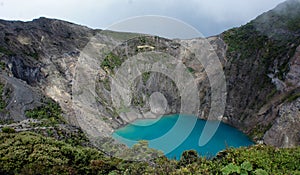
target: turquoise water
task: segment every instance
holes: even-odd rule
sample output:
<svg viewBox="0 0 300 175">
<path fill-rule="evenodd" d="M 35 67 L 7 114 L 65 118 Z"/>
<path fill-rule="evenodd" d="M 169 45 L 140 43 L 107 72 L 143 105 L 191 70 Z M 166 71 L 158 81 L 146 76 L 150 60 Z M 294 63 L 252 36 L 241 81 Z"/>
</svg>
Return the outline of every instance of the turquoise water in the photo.
<svg viewBox="0 0 300 175">
<path fill-rule="evenodd" d="M 200 156 L 212 157 L 216 155 L 219 151 L 223 150 L 227 147 L 236 147 L 253 145 L 253 143 L 247 136 L 235 128 L 223 123 L 220 124 L 212 138 L 203 146 L 199 146 L 199 139 L 207 121 L 212 126 L 216 125 L 220 122 L 202 120 L 193 116 L 181 115 L 168 115 L 162 117 L 159 119 L 140 119 L 117 130 L 113 133 L 113 137 L 123 143 L 130 147 L 132 146 L 140 140 L 148 140 L 150 148 L 154 148 L 163 151 L 168 158 L 172 158 L 179 159 L 184 150 L 196 150 Z"/>
</svg>

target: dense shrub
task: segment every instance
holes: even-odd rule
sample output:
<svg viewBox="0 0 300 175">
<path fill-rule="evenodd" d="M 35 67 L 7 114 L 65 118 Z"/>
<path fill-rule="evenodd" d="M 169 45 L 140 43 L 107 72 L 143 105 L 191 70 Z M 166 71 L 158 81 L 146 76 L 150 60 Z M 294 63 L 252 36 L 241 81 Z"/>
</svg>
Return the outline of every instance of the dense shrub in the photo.
<svg viewBox="0 0 300 175">
<path fill-rule="evenodd" d="M 50 99 L 46 99 L 43 105 L 40 106 L 31 110 L 29 110 L 25 112 L 25 116 L 29 118 L 40 119 L 44 121 L 44 124 L 49 125 L 57 124 L 61 123 L 65 123 L 65 121 L 63 117 L 62 116 L 62 110 L 58 103 L 57 103 Z"/>
<path fill-rule="evenodd" d="M 29 132 L 23 132 L 19 133 L 0 133 L 0 174 L 131 174 L 223 174 L 300 174 L 300 147 L 294 148 L 276 148 L 269 146 L 258 145 L 247 148 L 237 148 L 239 149 L 230 148 L 220 153 L 214 158 L 210 160 L 197 155 L 194 151 L 186 151 L 183 155 L 181 161 L 170 160 L 163 156 L 150 161 L 141 162 L 133 161 L 127 161 L 112 157 L 106 155 L 100 151 L 89 147 L 73 146 L 64 142 L 55 140 L 51 138 L 44 137 L 38 134 Z M 135 150 L 142 150 L 148 143 L 141 142 L 141 148 L 134 147 Z"/>
<path fill-rule="evenodd" d="M 15 129 L 14 129 L 10 127 L 3 127 L 2 130 L 2 132 L 7 133 L 15 133 Z"/>
</svg>

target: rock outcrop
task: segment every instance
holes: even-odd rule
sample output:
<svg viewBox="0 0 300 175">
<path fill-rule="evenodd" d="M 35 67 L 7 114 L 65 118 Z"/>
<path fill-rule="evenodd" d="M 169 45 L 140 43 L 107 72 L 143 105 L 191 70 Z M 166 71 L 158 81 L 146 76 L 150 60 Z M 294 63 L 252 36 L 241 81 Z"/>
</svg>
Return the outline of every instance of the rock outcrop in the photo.
<svg viewBox="0 0 300 175">
<path fill-rule="evenodd" d="M 265 134 L 263 138 L 263 139 L 266 144 L 273 145 L 279 147 L 291 147 L 298 146 L 300 142 L 300 131 L 298 128 L 300 124 L 300 98 L 297 98 L 297 99 L 291 102 L 282 104 L 279 108 L 278 112 L 277 117 L 275 121 L 271 127 Z"/>
</svg>

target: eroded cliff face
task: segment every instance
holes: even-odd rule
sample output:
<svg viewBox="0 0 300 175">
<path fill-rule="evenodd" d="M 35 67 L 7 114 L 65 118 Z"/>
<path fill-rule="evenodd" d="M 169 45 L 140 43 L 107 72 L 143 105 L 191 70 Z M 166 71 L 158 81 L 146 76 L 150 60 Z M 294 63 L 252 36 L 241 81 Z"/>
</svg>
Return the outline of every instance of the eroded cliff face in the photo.
<svg viewBox="0 0 300 175">
<path fill-rule="evenodd" d="M 18 121 L 24 118 L 24 112 L 38 105 L 31 105 L 27 107 L 27 101 L 38 104 L 40 100 L 34 96 L 41 96 L 45 95 L 50 97 L 57 101 L 63 107 L 66 114 L 65 116 L 71 124 L 76 124 L 76 120 L 72 119 L 68 102 L 70 98 L 72 74 L 72 70 L 76 63 L 81 48 L 85 46 L 89 39 L 93 34 L 92 30 L 88 28 L 57 20 L 53 20 L 44 18 L 25 23 L 17 21 L 12 22 L 4 21 L 0 21 L 0 25 L 1 31 L 0 35 L 1 51 L 1 62 L 5 65 L 1 71 L 1 75 L 5 81 L 16 89 L 12 89 L 14 94 L 19 88 L 26 97 L 16 100 L 12 98 L 6 100 L 7 105 L 13 103 L 24 106 L 22 110 L 12 108 L 4 115 L 8 118 Z M 39 92 L 32 93 L 30 89 L 39 89 Z M 31 87 L 27 91 L 26 87 Z M 32 101 L 28 99 L 33 98 Z"/>
<path fill-rule="evenodd" d="M 255 140 L 262 140 L 267 144 L 283 147 L 288 147 L 300 144 L 299 105 L 300 95 L 300 39 L 299 12 L 300 2 L 290 0 L 244 26 L 226 31 L 218 36 L 210 37 L 205 40 L 200 38 L 191 40 L 168 40 L 161 37 L 96 30 L 58 20 L 42 18 L 30 22 L 0 21 L 0 47 L 1 67 L 0 78 L 3 89 L 2 98 L 5 103 L 4 108 L 0 111 L 2 122 L 16 122 L 26 119 L 25 112 L 43 104 L 42 99 L 46 96 L 50 97 L 60 104 L 64 116 L 68 123 L 90 129 L 90 135 L 96 135 L 109 136 L 113 130 L 138 118 L 154 118 L 156 113 L 177 113 L 181 111 L 183 97 L 181 92 L 185 85 L 172 78 L 172 73 L 152 70 L 164 70 L 162 66 L 148 68 L 142 67 L 138 69 L 128 68 L 124 73 L 140 72 L 131 83 L 131 95 L 127 96 L 124 92 L 111 94 L 117 87 L 113 85 L 112 80 L 118 75 L 117 70 L 130 59 L 138 57 L 152 59 L 159 58 L 158 62 L 165 60 L 161 65 L 173 66 L 182 63 L 193 80 L 199 105 L 191 110 L 194 115 L 207 119 L 213 102 L 217 104 L 220 100 L 212 101 L 211 85 L 205 67 L 190 50 L 196 47 L 202 47 L 201 43 L 208 42 L 212 48 L 206 54 L 212 53 L 218 56 L 226 78 L 226 102 L 224 115 L 211 118 L 222 120 L 238 128 L 248 134 Z M 94 121 L 98 126 L 92 126 L 84 121 Z M 151 98 L 152 93 L 159 93 L 157 98 Z M 281 17 L 288 20 L 276 20 Z M 81 63 L 88 60 L 88 64 Z M 120 100 L 123 95 L 125 100 Z M 93 89 L 91 94 L 89 87 Z"/>
<path fill-rule="evenodd" d="M 230 80 L 228 82 L 228 100 L 226 113 L 228 117 L 233 116 L 233 120 L 228 120 L 251 136 L 255 140 L 261 140 L 268 144 L 287 147 L 299 145 L 299 127 L 296 126 L 299 119 L 299 107 L 294 103 L 299 97 L 299 70 L 299 39 L 300 33 L 299 26 L 300 14 L 299 16 L 300 2 L 296 0 L 291 0 L 277 6 L 275 9 L 263 14 L 244 26 L 224 32 L 222 36 L 228 47 L 226 54 L 230 63 L 225 67 L 225 71 Z M 278 135 L 273 130 L 281 131 L 282 134 Z M 285 139 L 282 138 L 285 133 Z"/>
<path fill-rule="evenodd" d="M 299 136 L 300 134 L 299 126 L 300 124 L 300 111 L 299 113 L 300 105 L 300 97 L 295 100 L 287 103 L 284 103 L 279 106 L 278 106 L 276 118 L 271 127 L 264 135 L 263 139 L 265 144 L 273 145 L 277 147 L 289 147 L 298 146 L 300 142 Z"/>
<path fill-rule="evenodd" d="M 268 124 L 268 129 L 264 135 L 263 139 L 265 143 L 279 147 L 292 147 L 300 144 L 300 139 L 299 127 L 300 121 L 300 108 L 299 104 L 300 97 L 299 80 L 300 74 L 299 72 L 300 68 L 299 64 L 300 58 L 300 47 L 298 46 L 294 55 L 289 61 L 290 67 L 288 72 L 284 81 L 280 82 L 283 86 L 279 95 L 275 95 L 267 104 L 272 104 L 269 107 L 268 112 L 265 111 L 264 118 L 274 120 Z"/>
</svg>

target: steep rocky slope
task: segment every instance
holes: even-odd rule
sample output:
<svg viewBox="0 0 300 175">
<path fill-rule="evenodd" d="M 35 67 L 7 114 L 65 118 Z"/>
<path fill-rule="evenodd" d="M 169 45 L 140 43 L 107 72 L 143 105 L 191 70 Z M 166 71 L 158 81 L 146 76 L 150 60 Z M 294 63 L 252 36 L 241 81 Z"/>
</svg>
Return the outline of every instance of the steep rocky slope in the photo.
<svg viewBox="0 0 300 175">
<path fill-rule="evenodd" d="M 300 6 L 300 2 L 296 0 L 291 0 L 279 5 L 274 9 L 258 17 L 254 20 L 242 27 L 230 30 L 223 33 L 223 38 L 228 47 L 226 55 L 228 60 L 225 70 L 228 78 L 228 94 L 227 117 L 233 116 L 233 120 L 228 119 L 236 126 L 250 134 L 257 139 L 264 139 L 265 143 L 280 146 L 292 146 L 299 143 L 299 110 L 296 99 L 299 97 L 299 63 L 295 60 L 299 60 L 300 28 L 299 29 L 300 16 L 299 12 Z M 279 134 L 275 134 L 266 130 L 273 131 L 276 127 Z M 292 119 L 288 119 L 286 115 L 290 115 Z M 263 136 L 266 131 L 267 135 Z M 285 142 L 282 140 L 290 140 Z"/>
<path fill-rule="evenodd" d="M 90 29 L 65 22 L 56 20 L 52 20 L 44 18 L 40 18 L 40 19 L 25 23 L 17 21 L 12 22 L 4 21 L 0 22 L 1 34 L 1 60 L 4 70 L 1 71 L 1 78 L 5 81 L 2 83 L 9 85 L 14 85 L 13 81 L 19 81 L 23 86 L 39 89 L 40 92 L 32 93 L 35 94 L 43 94 L 51 97 L 56 100 L 55 96 L 59 96 L 65 90 L 69 90 L 68 86 L 72 76 L 70 70 L 76 62 L 76 58 L 79 54 L 80 49 L 84 47 L 94 32 Z M 35 95 L 31 95 L 26 88 L 22 88 L 19 85 L 14 86 L 22 89 L 25 96 L 18 100 L 15 100 L 14 103 L 23 105 L 24 110 L 20 111 L 13 108 L 9 111 L 20 113 L 17 115 L 13 115 L 9 112 L 5 114 L 8 118 L 16 120 L 24 119 L 24 111 L 34 107 L 32 106 L 27 106 L 28 95 L 32 98 Z M 65 109 L 68 109 L 62 102 L 60 105 Z M 12 99 L 7 99 L 7 104 L 10 104 Z M 34 99 L 30 103 L 39 101 L 39 99 Z M 12 91 L 13 93 L 18 90 L 13 87 Z M 69 123 L 73 123 L 72 119 L 68 119 Z M 13 79 L 9 83 L 8 79 Z"/>
<path fill-rule="evenodd" d="M 161 73 L 148 71 L 135 78 L 133 82 L 132 96 L 126 100 L 126 104 L 116 98 L 112 99 L 111 92 L 116 87 L 112 86 L 112 78 L 123 63 L 130 58 L 141 55 L 150 60 L 156 57 L 163 60 L 165 55 L 170 55 L 174 60 L 169 60 L 165 63 L 171 67 L 178 61 L 182 62 L 195 81 L 198 97 L 199 107 L 190 109 L 201 118 L 207 118 L 212 104 L 219 100 L 211 100 L 212 96 L 207 73 L 202 65 L 189 50 L 196 47 L 200 48 L 204 42 L 202 38 L 184 41 L 178 40 L 170 40 L 154 36 L 94 30 L 85 27 L 54 19 L 41 18 L 31 22 L 9 21 L 0 21 L 0 48 L 1 66 L 0 79 L 2 96 L 0 114 L 2 123 L 8 123 L 21 121 L 27 118 L 26 111 L 45 105 L 45 98 L 50 97 L 60 105 L 63 111 L 62 115 L 70 125 L 79 126 L 90 129 L 87 134 L 107 136 L 115 129 L 137 118 L 152 117 L 151 113 L 163 110 L 167 113 L 177 113 L 181 111 L 182 97 L 180 93 L 183 83 L 178 86 L 177 81 Z M 262 140 L 267 144 L 283 147 L 289 147 L 300 144 L 300 114 L 299 110 L 300 84 L 300 25 L 300 2 L 296 0 L 290 0 L 241 27 L 232 29 L 214 37 L 209 37 L 208 41 L 214 49 L 209 51 L 217 54 L 226 76 L 227 98 L 223 120 L 250 135 L 254 140 Z M 155 92 L 160 92 L 166 98 L 167 102 L 162 99 L 154 102 L 161 104 L 151 109 L 151 95 Z M 94 121 L 98 124 L 92 127 L 85 120 Z M 95 93 L 83 90 L 93 88 Z M 155 55 L 154 51 L 165 54 Z M 122 97 L 121 93 L 115 97 Z M 165 109 L 158 108 L 165 105 Z M 220 116 L 214 116 L 216 120 Z"/>
</svg>

